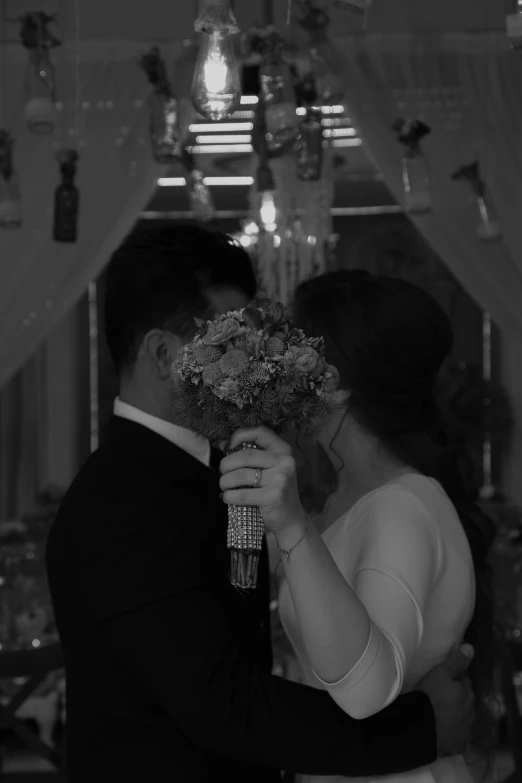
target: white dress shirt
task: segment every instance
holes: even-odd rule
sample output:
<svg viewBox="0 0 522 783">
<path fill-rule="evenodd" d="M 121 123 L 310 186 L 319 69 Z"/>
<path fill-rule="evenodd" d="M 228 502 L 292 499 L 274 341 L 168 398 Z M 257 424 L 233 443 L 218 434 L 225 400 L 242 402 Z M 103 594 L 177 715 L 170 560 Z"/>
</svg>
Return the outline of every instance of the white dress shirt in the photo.
<svg viewBox="0 0 522 783">
<path fill-rule="evenodd" d="M 210 444 L 208 440 L 187 429 L 149 414 L 136 407 L 123 402 L 120 398 L 116 398 L 114 404 L 114 415 L 130 420 L 148 428 L 163 437 L 208 467 L 210 463 Z"/>
</svg>

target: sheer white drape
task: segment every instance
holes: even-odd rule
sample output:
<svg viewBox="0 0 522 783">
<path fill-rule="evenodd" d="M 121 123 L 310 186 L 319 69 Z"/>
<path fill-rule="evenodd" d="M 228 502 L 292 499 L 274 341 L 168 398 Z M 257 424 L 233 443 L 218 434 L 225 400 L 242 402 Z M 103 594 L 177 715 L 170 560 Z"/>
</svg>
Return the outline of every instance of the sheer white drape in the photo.
<svg viewBox="0 0 522 783">
<path fill-rule="evenodd" d="M 16 139 L 15 158 L 21 185 L 24 225 L 17 231 L 0 230 L 0 388 L 21 367 L 64 314 L 78 299 L 106 262 L 111 252 L 129 230 L 154 190 L 163 170 L 152 161 L 148 144 L 146 99 L 150 89 L 136 59 L 150 44 L 146 42 L 89 42 L 80 44 L 80 112 L 75 110 L 74 87 L 76 64 L 75 46 L 68 45 L 54 53 L 57 69 L 59 97 L 63 97 L 65 105 L 58 114 L 59 126 L 54 136 L 36 137 L 25 128 L 23 78 L 26 56 L 20 46 L 8 48 L 8 125 Z M 75 145 L 75 115 L 80 115 L 80 159 L 77 178 L 81 200 L 78 243 L 69 245 L 52 241 L 53 192 L 58 180 L 58 168 L 54 155 L 59 145 Z M 170 62 L 182 49 L 177 47 L 166 53 Z"/>
<path fill-rule="evenodd" d="M 345 56 L 346 99 L 353 121 L 387 184 L 399 202 L 403 202 L 401 148 L 390 126 L 398 116 L 420 117 L 431 126 L 433 133 L 422 142 L 429 163 L 434 209 L 427 215 L 412 218 L 416 226 L 463 285 L 482 307 L 488 310 L 506 334 L 522 340 L 522 152 L 520 141 L 522 134 L 522 69 L 519 55 L 509 49 L 505 34 L 478 34 L 424 35 L 368 35 L 343 39 L 340 49 Z M 486 244 L 479 241 L 476 232 L 478 221 L 477 207 L 465 184 L 452 182 L 451 176 L 458 167 L 478 159 L 501 226 L 502 240 Z"/>
</svg>

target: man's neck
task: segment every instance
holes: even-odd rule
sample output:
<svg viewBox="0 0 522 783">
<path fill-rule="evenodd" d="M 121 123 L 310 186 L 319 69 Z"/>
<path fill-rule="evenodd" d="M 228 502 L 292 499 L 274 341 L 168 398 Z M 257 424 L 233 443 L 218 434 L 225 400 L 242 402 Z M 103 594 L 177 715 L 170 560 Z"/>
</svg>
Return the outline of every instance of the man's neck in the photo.
<svg viewBox="0 0 522 783">
<path fill-rule="evenodd" d="M 121 402 L 134 407 L 149 415 L 168 422 L 173 423 L 168 406 L 160 403 L 161 402 L 148 396 L 138 394 L 127 388 L 121 388 L 119 395 Z"/>
</svg>

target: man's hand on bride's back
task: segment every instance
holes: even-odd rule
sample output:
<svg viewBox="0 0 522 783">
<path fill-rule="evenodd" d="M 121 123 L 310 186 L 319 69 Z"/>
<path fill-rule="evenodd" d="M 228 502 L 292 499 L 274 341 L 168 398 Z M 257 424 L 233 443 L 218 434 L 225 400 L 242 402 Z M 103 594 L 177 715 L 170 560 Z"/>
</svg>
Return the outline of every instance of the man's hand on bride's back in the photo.
<svg viewBox="0 0 522 783">
<path fill-rule="evenodd" d="M 468 747 L 471 728 L 475 717 L 474 698 L 470 681 L 467 675 L 467 669 L 473 657 L 473 650 L 468 644 L 451 652 L 444 663 L 430 671 L 420 682 L 417 689 L 427 694 L 432 703 L 435 713 L 439 756 L 457 755 L 465 752 Z"/>
</svg>

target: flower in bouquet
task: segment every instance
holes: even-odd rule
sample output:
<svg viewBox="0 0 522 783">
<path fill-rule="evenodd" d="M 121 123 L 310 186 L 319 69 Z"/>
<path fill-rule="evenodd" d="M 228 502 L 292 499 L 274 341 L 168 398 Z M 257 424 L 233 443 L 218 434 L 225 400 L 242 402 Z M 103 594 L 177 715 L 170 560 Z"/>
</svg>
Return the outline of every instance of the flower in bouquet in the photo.
<svg viewBox="0 0 522 783">
<path fill-rule="evenodd" d="M 280 432 L 288 429 L 310 430 L 335 407 L 331 393 L 337 389 L 339 377 L 336 369 L 326 363 L 323 338 L 309 337 L 293 326 L 285 308 L 268 300 L 258 300 L 247 308 L 227 313 L 215 321 L 197 321 L 199 329 L 193 341 L 183 347 L 173 369 L 177 397 L 182 403 L 184 421 L 179 422 L 214 442 L 228 440 L 234 431 L 243 427 L 265 425 Z"/>
</svg>

